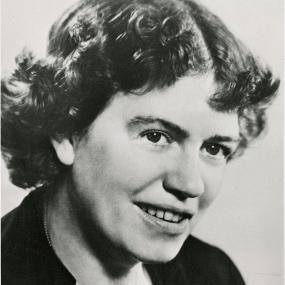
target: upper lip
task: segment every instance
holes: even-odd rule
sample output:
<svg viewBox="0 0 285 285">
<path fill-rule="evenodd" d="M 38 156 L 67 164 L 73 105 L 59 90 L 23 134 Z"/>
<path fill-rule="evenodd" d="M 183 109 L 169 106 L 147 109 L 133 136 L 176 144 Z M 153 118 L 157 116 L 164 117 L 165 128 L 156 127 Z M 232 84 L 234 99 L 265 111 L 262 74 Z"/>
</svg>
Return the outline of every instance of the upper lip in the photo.
<svg viewBox="0 0 285 285">
<path fill-rule="evenodd" d="M 154 208 L 159 209 L 165 211 L 170 211 L 176 214 L 181 215 L 188 218 L 192 218 L 192 217 L 195 213 L 196 212 L 189 210 L 191 209 L 185 209 L 177 207 L 172 205 L 166 204 L 157 203 L 155 204 L 144 202 L 135 202 L 135 204 L 141 207 L 144 206 L 150 208 Z"/>
</svg>

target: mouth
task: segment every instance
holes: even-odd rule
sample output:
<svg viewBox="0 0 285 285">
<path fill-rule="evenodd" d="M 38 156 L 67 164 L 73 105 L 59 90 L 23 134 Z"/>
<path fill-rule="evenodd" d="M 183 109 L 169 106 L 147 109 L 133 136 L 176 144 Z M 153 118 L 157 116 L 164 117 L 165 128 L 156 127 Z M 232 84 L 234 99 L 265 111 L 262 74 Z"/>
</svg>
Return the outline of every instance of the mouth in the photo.
<svg viewBox="0 0 285 285">
<path fill-rule="evenodd" d="M 188 224 L 193 215 L 193 214 L 186 213 L 166 206 L 162 206 L 152 205 L 144 203 L 135 203 L 145 221 L 152 226 L 156 228 L 165 233 L 174 234 L 182 234 L 187 230 Z"/>
<path fill-rule="evenodd" d="M 181 213 L 168 209 L 164 209 L 159 207 L 154 206 L 145 204 L 137 204 L 138 207 L 148 214 L 152 216 L 167 222 L 174 223 L 179 223 L 183 220 L 189 218 L 191 218 L 189 214 Z"/>
</svg>

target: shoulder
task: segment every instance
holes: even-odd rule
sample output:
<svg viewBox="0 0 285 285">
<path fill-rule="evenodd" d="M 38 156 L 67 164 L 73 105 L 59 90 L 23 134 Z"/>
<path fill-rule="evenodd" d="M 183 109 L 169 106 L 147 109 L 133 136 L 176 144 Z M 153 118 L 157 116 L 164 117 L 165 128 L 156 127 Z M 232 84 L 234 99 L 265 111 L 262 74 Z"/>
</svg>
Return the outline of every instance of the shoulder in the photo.
<svg viewBox="0 0 285 285">
<path fill-rule="evenodd" d="M 146 266 L 150 273 L 153 280 L 156 280 L 158 284 L 185 285 L 193 284 L 198 285 L 243 285 L 245 284 L 241 275 L 231 259 L 222 250 L 195 237 L 189 236 L 179 253 L 173 260 L 165 264 L 150 265 Z"/>
<path fill-rule="evenodd" d="M 189 258 L 193 259 L 194 256 L 197 262 L 205 262 L 205 257 L 207 257 L 207 262 L 212 262 L 213 260 L 222 262 L 222 263 L 227 261 L 230 260 L 230 259 L 226 253 L 219 248 L 199 239 L 198 238 L 193 236 L 189 236 L 189 237 L 185 242 L 182 248 L 181 253 L 186 259 Z"/>
<path fill-rule="evenodd" d="M 5 253 L 5 248 L 10 247 L 12 244 L 14 248 L 16 243 L 22 246 L 30 245 L 38 240 L 39 228 L 41 225 L 41 220 L 40 218 L 41 214 L 42 198 L 44 190 L 42 189 L 38 189 L 28 194 L 19 206 L 4 216 L 1 220 L 1 226 L 2 230 L 1 235 L 2 249 L 3 247 Z M 8 249 L 11 250 L 11 248 Z"/>
<path fill-rule="evenodd" d="M 46 245 L 42 229 L 41 217 L 41 198 L 43 190 L 37 190 L 32 192 L 24 199 L 20 205 L 2 218 L 1 223 L 2 230 L 1 237 L 1 242 L 2 278 L 2 283 L 7 285 L 26 284 L 38 284 L 39 277 L 38 276 L 39 272 L 43 267 Z"/>
<path fill-rule="evenodd" d="M 198 275 L 203 277 L 208 282 L 205 284 L 228 284 L 232 285 L 245 284 L 241 275 L 237 268 L 231 259 L 224 251 L 197 238 L 192 236 L 190 236 L 186 241 L 182 248 L 178 258 L 182 263 L 183 267 L 186 271 L 191 268 L 192 274 Z"/>
</svg>

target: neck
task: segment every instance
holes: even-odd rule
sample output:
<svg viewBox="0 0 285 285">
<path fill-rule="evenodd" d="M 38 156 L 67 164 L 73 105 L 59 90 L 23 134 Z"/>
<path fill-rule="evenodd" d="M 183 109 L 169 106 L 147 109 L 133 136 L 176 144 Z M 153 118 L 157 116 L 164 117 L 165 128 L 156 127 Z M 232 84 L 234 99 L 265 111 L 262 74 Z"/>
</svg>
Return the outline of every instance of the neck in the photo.
<svg viewBox="0 0 285 285">
<path fill-rule="evenodd" d="M 53 249 L 59 258 L 80 285 L 99 284 L 109 285 L 114 284 L 126 285 L 131 284 L 151 284 L 150 279 L 144 270 L 142 263 L 130 256 L 121 249 L 107 241 L 105 237 L 97 230 L 95 225 L 87 227 L 90 224 L 88 218 L 75 204 L 69 194 L 72 190 L 72 184 L 65 182 L 56 188 L 54 192 L 50 193 L 46 198 L 46 226 Z"/>
</svg>

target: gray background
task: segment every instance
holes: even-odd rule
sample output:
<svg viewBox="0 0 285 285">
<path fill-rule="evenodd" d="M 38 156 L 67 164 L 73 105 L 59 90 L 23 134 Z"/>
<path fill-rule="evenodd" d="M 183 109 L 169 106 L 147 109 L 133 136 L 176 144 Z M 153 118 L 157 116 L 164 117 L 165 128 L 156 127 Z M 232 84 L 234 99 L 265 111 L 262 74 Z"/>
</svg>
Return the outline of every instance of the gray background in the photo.
<svg viewBox="0 0 285 285">
<path fill-rule="evenodd" d="M 230 163 L 221 193 L 209 210 L 203 221 L 195 230 L 196 235 L 223 248 L 236 262 L 249 285 L 283 285 L 283 195 L 283 95 L 282 86 L 278 98 L 269 111 L 269 127 L 266 137 L 253 145 L 242 158 Z M 245 42 L 247 46 L 251 49 L 270 65 L 278 76 L 283 77 L 283 0 L 203 0 L 202 2 L 219 15 L 234 33 Z M 39 56 L 44 55 L 48 30 L 51 24 L 62 11 L 74 1 L 70 0 L 24 0 L 2 0 L 2 73 L 12 70 L 15 55 L 25 46 L 32 48 Z M 2 215 L 18 205 L 26 193 L 11 185 L 8 180 L 7 171 L 2 161 Z"/>
</svg>

